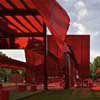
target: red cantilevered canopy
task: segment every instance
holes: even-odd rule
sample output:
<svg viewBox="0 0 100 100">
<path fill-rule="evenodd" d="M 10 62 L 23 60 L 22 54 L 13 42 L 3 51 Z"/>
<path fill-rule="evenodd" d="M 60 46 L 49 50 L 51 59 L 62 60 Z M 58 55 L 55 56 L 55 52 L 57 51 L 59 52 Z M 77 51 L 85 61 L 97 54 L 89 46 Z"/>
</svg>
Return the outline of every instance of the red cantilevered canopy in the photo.
<svg viewBox="0 0 100 100">
<path fill-rule="evenodd" d="M 58 56 L 55 50 L 51 49 L 48 50 L 56 56 L 60 58 L 64 52 L 64 42 L 65 36 L 69 26 L 70 19 L 67 13 L 59 4 L 56 0 L 21 0 L 0 0 L 0 19 L 1 23 L 0 28 L 0 37 L 19 37 L 31 37 L 35 36 L 39 37 L 44 36 L 46 35 L 42 33 L 45 33 L 45 25 L 43 24 L 43 20 L 44 21 L 52 33 L 52 34 L 54 37 L 55 41 L 51 48 L 55 48 L 55 45 L 57 45 L 62 53 L 62 54 Z M 14 41 L 14 38 L 12 39 L 10 38 L 10 43 L 14 45 L 15 44 L 11 41 Z M 13 48 L 14 46 L 10 47 Z M 40 15 L 41 13 L 42 17 Z M 2 24 L 3 22 L 3 26 Z"/>
<path fill-rule="evenodd" d="M 30 36 L 43 36 L 43 22 L 42 18 L 39 13 L 34 6 L 31 0 L 0 0 L 0 34 L 3 34 L 1 35 L 0 36 L 1 37 L 8 37 L 9 35 L 13 35 L 17 37 Z M 2 24 L 3 22 L 3 26 Z"/>
</svg>

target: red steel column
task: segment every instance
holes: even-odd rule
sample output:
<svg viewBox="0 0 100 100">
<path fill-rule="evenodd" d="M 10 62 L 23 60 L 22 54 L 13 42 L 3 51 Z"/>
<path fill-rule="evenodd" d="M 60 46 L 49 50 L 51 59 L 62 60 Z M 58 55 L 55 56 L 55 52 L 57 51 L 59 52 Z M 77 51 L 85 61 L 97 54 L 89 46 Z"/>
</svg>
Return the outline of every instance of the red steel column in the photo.
<svg viewBox="0 0 100 100">
<path fill-rule="evenodd" d="M 46 30 L 46 26 L 44 22 L 43 27 L 44 33 L 43 31 L 44 35 L 44 89 L 47 90 L 48 90 L 48 79 L 47 66 L 47 41 Z"/>
</svg>

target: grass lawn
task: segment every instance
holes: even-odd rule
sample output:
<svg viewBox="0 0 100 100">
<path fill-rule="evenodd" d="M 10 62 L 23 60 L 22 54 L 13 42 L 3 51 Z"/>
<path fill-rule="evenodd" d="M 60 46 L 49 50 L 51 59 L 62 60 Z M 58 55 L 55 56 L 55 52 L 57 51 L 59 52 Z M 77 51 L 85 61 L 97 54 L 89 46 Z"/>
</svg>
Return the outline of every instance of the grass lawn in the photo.
<svg viewBox="0 0 100 100">
<path fill-rule="evenodd" d="M 15 94 L 17 95 L 13 95 L 13 99 L 9 99 L 12 100 L 100 100 L 100 92 L 95 92 L 85 89 L 77 89 L 73 90 L 51 90 L 47 91 L 33 92 L 26 92 L 28 91 L 20 93 L 16 92 Z"/>
<path fill-rule="evenodd" d="M 29 91 L 22 91 L 24 92 L 18 91 L 11 91 L 10 94 L 10 100 L 20 100 L 21 97 L 22 99 L 23 100 L 23 98 L 32 96 L 36 94 L 43 92 L 41 91 L 37 91 L 33 92 Z"/>
<path fill-rule="evenodd" d="M 34 94 L 30 96 L 20 99 L 17 100 L 100 100 L 100 92 L 95 92 L 85 89 L 76 89 L 74 90 L 57 90 L 45 91 L 39 92 L 41 93 Z"/>
<path fill-rule="evenodd" d="M 68 91 L 64 90 L 53 90 L 49 91 L 43 91 L 39 93 L 35 94 L 34 94 L 31 96 L 24 98 L 18 100 L 64 100 L 64 98 L 70 96 L 72 92 L 67 90 Z"/>
</svg>

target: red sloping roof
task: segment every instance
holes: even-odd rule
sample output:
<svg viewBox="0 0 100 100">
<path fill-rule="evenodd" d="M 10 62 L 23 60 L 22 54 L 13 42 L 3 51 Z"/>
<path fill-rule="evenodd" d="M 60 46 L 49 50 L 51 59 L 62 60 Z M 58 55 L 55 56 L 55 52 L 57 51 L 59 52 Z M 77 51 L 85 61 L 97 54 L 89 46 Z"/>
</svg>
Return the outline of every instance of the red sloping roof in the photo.
<svg viewBox="0 0 100 100">
<path fill-rule="evenodd" d="M 20 69 L 25 70 L 27 67 L 32 66 L 24 62 L 19 61 L 6 57 L 0 56 L 0 67 L 3 67 L 15 69 Z"/>
</svg>

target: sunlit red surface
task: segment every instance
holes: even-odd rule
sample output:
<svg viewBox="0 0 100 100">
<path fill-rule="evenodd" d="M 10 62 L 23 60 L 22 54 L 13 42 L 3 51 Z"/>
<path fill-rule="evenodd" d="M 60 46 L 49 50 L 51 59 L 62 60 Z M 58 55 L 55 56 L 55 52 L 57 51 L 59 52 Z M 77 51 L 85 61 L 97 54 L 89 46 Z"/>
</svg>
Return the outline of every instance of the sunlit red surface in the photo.
<svg viewBox="0 0 100 100">
<path fill-rule="evenodd" d="M 28 42 L 28 38 L 26 37 L 22 38 L 17 38 L 15 39 L 15 43 L 19 45 L 19 48 L 25 48 L 26 47 Z"/>
</svg>

